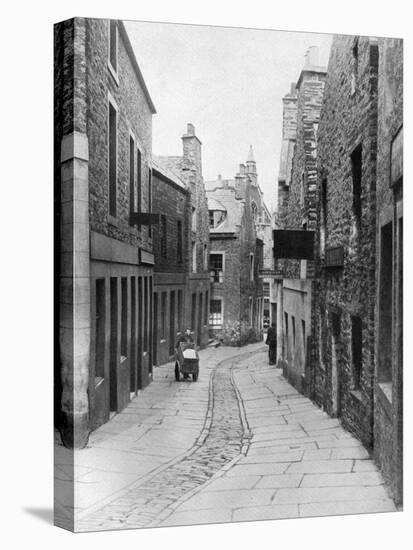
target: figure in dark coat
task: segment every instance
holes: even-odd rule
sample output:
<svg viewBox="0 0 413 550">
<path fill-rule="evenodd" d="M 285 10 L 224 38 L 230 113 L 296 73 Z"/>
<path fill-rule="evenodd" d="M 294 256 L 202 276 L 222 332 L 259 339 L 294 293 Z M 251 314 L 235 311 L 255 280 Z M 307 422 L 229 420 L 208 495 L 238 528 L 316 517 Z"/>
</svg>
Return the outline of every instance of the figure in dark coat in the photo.
<svg viewBox="0 0 413 550">
<path fill-rule="evenodd" d="M 186 332 L 181 332 L 176 344 L 175 348 L 178 349 L 181 342 L 184 342 L 193 343 L 194 341 L 191 334 L 191 330 L 188 328 L 184 331 Z"/>
<path fill-rule="evenodd" d="M 269 347 L 269 365 L 275 365 L 276 363 L 277 345 L 277 336 L 276 332 L 275 323 L 272 323 L 268 330 L 267 335 L 266 343 Z"/>
<path fill-rule="evenodd" d="M 194 343 L 194 342 L 193 338 L 191 334 L 191 330 L 188 328 L 186 328 L 185 332 L 181 332 L 179 336 L 175 347 L 177 351 L 179 347 L 179 346 L 181 342 Z M 184 374 L 184 378 L 188 378 L 189 376 L 188 374 Z"/>
</svg>

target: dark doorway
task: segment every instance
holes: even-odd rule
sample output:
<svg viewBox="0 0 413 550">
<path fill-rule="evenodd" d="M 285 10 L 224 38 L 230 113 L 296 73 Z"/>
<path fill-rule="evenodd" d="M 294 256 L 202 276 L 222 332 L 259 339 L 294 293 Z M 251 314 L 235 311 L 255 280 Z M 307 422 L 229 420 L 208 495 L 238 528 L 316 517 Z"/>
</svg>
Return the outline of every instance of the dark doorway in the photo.
<svg viewBox="0 0 413 550">
<path fill-rule="evenodd" d="M 175 347 L 175 331 L 176 333 L 175 326 L 175 291 L 170 291 L 170 297 L 169 320 L 169 356 L 173 355 Z"/>
<path fill-rule="evenodd" d="M 112 277 L 110 280 L 110 313 L 111 317 L 110 326 L 111 330 L 110 335 L 110 392 L 109 390 L 110 398 L 110 411 L 116 411 L 118 403 L 117 394 L 117 381 L 118 355 L 118 281 L 116 277 Z"/>
<path fill-rule="evenodd" d="M 106 313 L 105 306 L 105 279 L 96 279 L 96 317 L 95 328 L 96 332 L 95 337 L 95 387 L 104 379 L 105 363 L 105 325 L 106 321 L 105 314 Z"/>
<path fill-rule="evenodd" d="M 202 313 L 203 299 L 203 295 L 199 293 L 198 306 L 198 313 L 197 334 L 197 345 L 201 347 L 202 341 Z"/>
<path fill-rule="evenodd" d="M 340 362 L 341 320 L 339 313 L 331 313 L 331 324 L 332 328 L 331 337 L 331 358 L 332 380 L 332 414 L 335 416 L 341 416 L 341 402 L 340 379 Z"/>
<path fill-rule="evenodd" d="M 142 367 L 142 350 L 143 344 L 142 340 L 143 336 L 143 302 L 142 281 L 142 277 L 138 277 L 138 317 L 137 332 L 138 336 L 137 341 L 137 377 L 138 389 L 142 389 L 142 374 L 143 376 Z"/>
<path fill-rule="evenodd" d="M 157 356 L 158 332 L 158 293 L 154 291 L 153 298 L 153 315 L 154 319 L 153 324 L 153 360 L 154 366 L 158 364 Z"/>
<path fill-rule="evenodd" d="M 195 332 L 196 326 L 195 327 L 196 321 L 196 295 L 194 292 L 192 295 L 192 301 L 191 308 L 192 306 L 191 315 L 191 327 L 190 327 L 193 332 Z"/>
<path fill-rule="evenodd" d="M 130 384 L 130 392 L 136 394 L 137 388 L 137 335 L 136 328 L 137 330 L 136 315 L 136 277 L 131 277 L 131 347 L 130 345 L 131 353 Z"/>
<path fill-rule="evenodd" d="M 153 373 L 153 281 L 152 277 L 149 277 L 149 288 L 148 292 L 149 310 L 148 344 L 149 364 L 149 373 Z"/>
</svg>

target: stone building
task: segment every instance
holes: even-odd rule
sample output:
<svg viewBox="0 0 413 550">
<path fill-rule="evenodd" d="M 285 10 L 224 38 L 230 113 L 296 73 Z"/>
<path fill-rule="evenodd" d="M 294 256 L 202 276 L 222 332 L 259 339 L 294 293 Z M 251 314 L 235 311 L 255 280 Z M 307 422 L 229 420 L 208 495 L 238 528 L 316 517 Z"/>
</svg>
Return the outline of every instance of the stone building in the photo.
<svg viewBox="0 0 413 550">
<path fill-rule="evenodd" d="M 279 182 L 279 210 L 277 218 L 282 228 L 314 230 L 314 262 L 277 259 L 276 265 L 279 275 L 272 288 L 272 306 L 276 308 L 278 322 L 284 329 L 277 332 L 284 343 L 281 360 L 288 378 L 330 414 L 340 418 L 344 427 L 356 435 L 373 455 L 381 469 L 397 504 L 402 504 L 403 357 L 402 297 L 403 199 L 403 46 L 401 40 L 351 36 L 334 36 L 327 72 L 322 71 L 317 98 L 305 93 L 301 99 L 300 80 L 297 86 L 297 125 L 292 125 L 293 93 L 288 94 L 284 103 L 283 141 Z M 301 302 L 300 307 L 310 328 L 306 351 L 302 354 L 301 380 L 296 377 L 293 350 L 298 353 L 296 317 L 299 310 L 291 318 L 287 309 L 295 307 L 288 298 L 289 285 Z M 290 168 L 290 143 L 294 150 Z M 306 101 L 310 117 L 306 122 Z"/>
<path fill-rule="evenodd" d="M 286 230 L 315 232 L 317 225 L 317 206 L 318 202 L 317 179 L 317 134 L 326 76 L 326 69 L 318 64 L 318 49 L 311 46 L 305 57 L 305 62 L 296 85 L 292 84 L 290 91 L 283 99 L 283 129 L 280 165 L 278 179 L 278 201 L 277 224 L 279 229 Z M 311 384 L 310 359 L 312 344 L 311 338 L 313 318 L 314 262 L 303 259 L 285 259 L 281 256 L 275 259 L 275 270 L 277 275 L 273 280 L 271 287 L 271 297 L 272 317 L 276 324 L 278 365 L 283 367 L 284 374 L 300 391 L 308 392 Z M 277 231 L 273 243 L 277 247 Z"/>
<path fill-rule="evenodd" d="M 263 196 L 257 181 L 256 165 L 251 147 L 246 165 L 241 164 L 240 169 L 234 180 L 223 180 L 220 175 L 217 181 L 206 182 L 209 214 L 210 244 L 209 266 L 211 281 L 211 291 L 209 324 L 211 336 L 220 338 L 225 344 L 238 345 L 260 340 L 262 336 L 264 305 L 263 280 L 259 273 L 264 264 L 264 241 L 270 243 L 271 218 L 263 202 Z"/>
<path fill-rule="evenodd" d="M 318 205 L 319 223 L 317 249 L 320 265 L 317 291 L 315 337 L 317 360 L 314 364 L 314 388 L 312 396 L 331 415 L 340 417 L 344 426 L 358 437 L 369 450 L 373 445 L 373 423 L 376 280 L 375 276 L 376 252 L 377 115 L 378 65 L 378 44 L 375 38 L 351 36 L 335 36 L 333 40 L 317 139 L 317 159 L 319 200 Z"/>
<path fill-rule="evenodd" d="M 55 187 L 56 329 L 57 354 L 55 372 L 56 422 L 66 446 L 82 447 L 86 444 L 89 432 L 108 420 L 111 414 L 122 410 L 133 395 L 150 382 L 152 370 L 152 297 L 154 256 L 152 250 L 151 209 L 152 116 L 155 110 L 122 21 L 75 18 L 55 25 Z"/>
<path fill-rule="evenodd" d="M 156 169 L 154 183 L 154 210 L 161 215 L 159 225 L 155 230 L 155 285 L 154 306 L 155 316 L 154 337 L 156 364 L 164 363 L 172 358 L 178 332 L 190 326 L 197 346 L 204 348 L 208 342 L 209 291 L 210 287 L 208 267 L 209 241 L 209 227 L 207 199 L 202 174 L 201 143 L 192 124 L 187 124 L 187 133 L 182 136 L 183 148 L 183 155 L 178 157 L 164 156 L 155 157 Z"/>
<path fill-rule="evenodd" d="M 377 211 L 376 256 L 376 284 L 375 340 L 374 433 L 374 457 L 381 469 L 396 502 L 399 506 L 403 501 L 403 240 L 403 41 L 399 39 L 379 39 L 379 69 L 377 161 L 376 206 Z"/>
<path fill-rule="evenodd" d="M 154 275 L 154 320 L 153 341 L 154 365 L 167 363 L 173 355 L 177 338 L 177 332 L 182 330 L 183 326 L 186 322 L 185 315 L 185 302 L 187 298 L 186 286 L 189 269 L 191 209 L 190 199 L 190 193 L 180 178 L 162 166 L 162 161 L 153 157 L 153 176 L 154 208 L 160 215 L 160 223 L 154 230 L 154 252 L 155 256 Z"/>
</svg>

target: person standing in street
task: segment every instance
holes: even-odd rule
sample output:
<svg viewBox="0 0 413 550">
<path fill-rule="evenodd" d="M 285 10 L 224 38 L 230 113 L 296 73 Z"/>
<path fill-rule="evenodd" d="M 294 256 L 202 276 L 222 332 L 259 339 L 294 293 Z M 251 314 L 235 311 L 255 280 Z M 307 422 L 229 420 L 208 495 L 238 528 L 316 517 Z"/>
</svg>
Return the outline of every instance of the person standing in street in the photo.
<svg viewBox="0 0 413 550">
<path fill-rule="evenodd" d="M 177 351 L 181 342 L 194 343 L 194 340 L 191 334 L 191 332 L 190 328 L 185 328 L 185 332 L 181 332 L 176 344 L 175 348 L 177 354 Z M 184 378 L 186 379 L 190 376 L 188 374 L 184 374 Z"/>
<path fill-rule="evenodd" d="M 269 347 L 269 365 L 275 365 L 276 363 L 277 345 L 277 336 L 276 332 L 275 323 L 272 323 L 270 327 L 268 329 L 266 343 Z"/>
</svg>

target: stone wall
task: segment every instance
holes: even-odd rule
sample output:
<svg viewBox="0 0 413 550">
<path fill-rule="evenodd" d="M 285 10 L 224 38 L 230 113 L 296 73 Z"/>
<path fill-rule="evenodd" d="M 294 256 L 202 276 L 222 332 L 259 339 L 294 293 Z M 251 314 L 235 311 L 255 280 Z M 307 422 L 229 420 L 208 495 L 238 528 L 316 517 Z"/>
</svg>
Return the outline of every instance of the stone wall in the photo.
<svg viewBox="0 0 413 550">
<path fill-rule="evenodd" d="M 336 36 L 333 41 L 317 138 L 317 149 L 320 198 L 322 180 L 327 182 L 326 204 L 327 212 L 325 245 L 326 249 L 340 246 L 344 247 L 344 264 L 342 268 L 320 270 L 320 285 L 317 290 L 316 329 L 317 356 L 315 378 L 315 399 L 331 414 L 341 416 L 344 426 L 356 435 L 368 447 L 372 446 L 373 406 L 375 275 L 375 221 L 376 187 L 378 46 L 375 40 L 366 37 Z M 353 180 L 351 155 L 358 145 L 362 148 L 361 197 L 361 217 L 358 225 L 353 204 Z M 358 385 L 352 354 L 352 315 L 361 318 L 362 328 L 362 356 L 360 381 Z M 320 200 L 317 205 L 321 216 Z"/>
<path fill-rule="evenodd" d="M 381 229 L 384 224 L 392 223 L 393 243 L 393 279 L 391 287 L 384 290 L 393 297 L 394 324 L 393 329 L 386 323 L 387 337 L 384 342 L 379 329 L 380 323 L 380 292 L 378 288 L 376 306 L 376 355 L 378 359 L 376 363 L 374 417 L 374 457 L 388 483 L 393 496 L 398 505 L 403 504 L 403 372 L 401 344 L 402 333 L 397 325 L 397 320 L 403 313 L 397 311 L 397 304 L 403 299 L 398 296 L 401 266 L 398 255 L 400 240 L 398 233 L 399 221 L 402 215 L 403 185 L 393 186 L 391 171 L 391 148 L 393 140 L 403 126 L 403 40 L 383 38 L 379 40 L 379 77 L 377 167 L 377 247 L 376 266 L 377 282 L 380 283 L 380 271 L 382 263 L 386 261 L 381 255 Z M 379 370 L 379 363 L 384 357 L 390 357 L 391 369 L 391 393 L 383 391 L 382 380 Z"/>
<path fill-rule="evenodd" d="M 132 227 L 129 222 L 129 132 L 132 131 L 142 155 L 142 211 L 148 211 L 149 203 L 148 189 L 152 152 L 152 111 L 144 91 L 138 80 L 121 32 L 118 32 L 118 64 L 119 86 L 108 68 L 108 20 L 87 19 L 87 60 L 88 82 L 87 129 L 90 142 L 89 147 L 94 153 L 90 161 L 89 190 L 89 205 L 91 229 L 125 242 L 150 250 L 152 245 L 148 226 Z M 118 116 L 117 219 L 112 223 L 108 223 L 108 143 L 107 132 L 101 130 L 107 128 L 108 120 L 108 91 L 118 106 Z"/>
<path fill-rule="evenodd" d="M 181 187 L 166 179 L 154 169 L 153 176 L 153 211 L 166 217 L 167 238 L 166 243 L 166 255 L 162 255 L 161 251 L 160 234 L 160 225 L 155 226 L 153 233 L 153 249 L 155 257 L 155 272 L 185 273 L 189 271 L 190 266 L 188 241 L 190 236 L 190 231 L 191 215 L 190 194 L 185 188 Z M 177 251 L 178 235 L 178 219 L 182 223 L 182 261 L 179 260 Z"/>
</svg>

